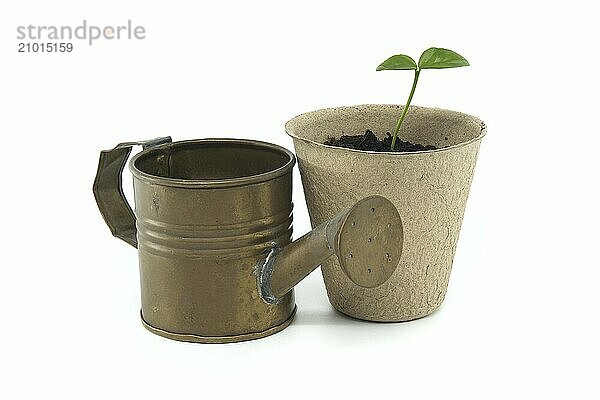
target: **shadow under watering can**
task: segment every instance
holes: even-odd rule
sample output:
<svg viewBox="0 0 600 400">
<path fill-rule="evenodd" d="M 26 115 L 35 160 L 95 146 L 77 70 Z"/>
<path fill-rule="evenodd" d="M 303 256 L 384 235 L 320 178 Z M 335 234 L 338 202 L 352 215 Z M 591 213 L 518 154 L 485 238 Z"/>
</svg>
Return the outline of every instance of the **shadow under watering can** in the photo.
<svg viewBox="0 0 600 400">
<path fill-rule="evenodd" d="M 226 343 L 261 338 L 280 331 L 289 325 L 296 311 L 293 287 L 329 257 L 336 255 L 345 274 L 357 285 L 367 288 L 379 286 L 391 276 L 399 262 L 403 241 L 402 223 L 398 212 L 391 202 L 380 196 L 366 197 L 292 243 L 292 174 L 295 158 L 291 152 L 273 144 L 258 141 L 229 139 L 207 139 L 173 142 L 167 137 L 148 141 L 123 143 L 110 150 L 102 151 L 93 190 L 100 211 L 113 234 L 138 249 L 142 301 L 141 318 L 145 327 L 158 335 L 177 340 L 206 343 Z M 122 172 L 135 145 L 143 146 L 143 150 L 132 158 L 129 165 L 134 178 L 135 214 L 128 204 L 122 189 Z"/>
</svg>

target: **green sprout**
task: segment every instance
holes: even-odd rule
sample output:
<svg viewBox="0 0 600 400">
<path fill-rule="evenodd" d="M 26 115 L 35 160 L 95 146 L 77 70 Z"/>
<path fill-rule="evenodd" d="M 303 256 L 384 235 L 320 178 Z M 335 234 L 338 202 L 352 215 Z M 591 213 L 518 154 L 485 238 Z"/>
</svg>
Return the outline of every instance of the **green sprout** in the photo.
<svg viewBox="0 0 600 400">
<path fill-rule="evenodd" d="M 402 111 L 394 132 L 391 144 L 391 150 L 394 150 L 397 137 L 400 127 L 406 115 L 413 97 L 420 73 L 421 69 L 442 69 L 469 66 L 469 62 L 461 55 L 451 50 L 433 47 L 426 50 L 421 54 L 418 64 L 409 56 L 402 54 L 391 56 L 379 65 L 376 70 L 378 71 L 385 70 L 414 70 L 415 72 L 413 84 L 407 101 Z"/>
</svg>

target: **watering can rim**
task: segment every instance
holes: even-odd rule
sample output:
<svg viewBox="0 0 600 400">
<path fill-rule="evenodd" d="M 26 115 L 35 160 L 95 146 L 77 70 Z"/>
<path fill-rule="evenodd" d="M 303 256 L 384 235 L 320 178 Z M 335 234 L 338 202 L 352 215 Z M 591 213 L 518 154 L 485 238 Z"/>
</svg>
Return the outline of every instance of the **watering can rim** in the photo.
<svg viewBox="0 0 600 400">
<path fill-rule="evenodd" d="M 129 162 L 129 168 L 131 172 L 135 177 L 148 182 L 164 186 L 191 188 L 222 188 L 240 186 L 266 182 L 278 178 L 287 174 L 292 170 L 296 162 L 296 158 L 291 151 L 281 146 L 271 143 L 262 141 L 247 139 L 223 138 L 204 138 L 179 141 L 166 143 L 149 148 L 134 155 Z M 215 179 L 185 179 L 164 177 L 147 173 L 140 170 L 135 164 L 138 159 L 149 152 L 167 148 L 183 146 L 197 143 L 217 143 L 247 145 L 253 146 L 278 152 L 283 155 L 287 156 L 288 159 L 284 165 L 263 173 L 233 178 Z"/>
</svg>

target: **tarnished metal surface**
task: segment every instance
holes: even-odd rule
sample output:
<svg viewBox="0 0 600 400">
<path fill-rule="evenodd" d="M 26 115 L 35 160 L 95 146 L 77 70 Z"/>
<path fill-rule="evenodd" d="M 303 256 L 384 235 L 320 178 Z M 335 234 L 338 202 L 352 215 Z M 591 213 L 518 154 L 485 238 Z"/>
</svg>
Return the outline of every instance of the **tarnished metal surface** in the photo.
<svg viewBox="0 0 600 400">
<path fill-rule="evenodd" d="M 366 198 L 290 245 L 292 230 L 292 170 L 295 160 L 293 154 L 279 146 L 257 141 L 226 139 L 208 139 L 170 143 L 170 139 L 125 143 L 101 154 L 94 192 L 99 207 L 112 233 L 138 249 L 141 282 L 142 320 L 145 327 L 155 333 L 172 339 L 208 343 L 221 343 L 255 339 L 275 333 L 289 325 L 295 312 L 293 287 L 333 253 L 340 255 L 352 250 L 360 260 L 374 258 L 367 273 L 351 262 L 342 261 L 344 269 L 357 284 L 369 287 L 383 283 L 390 273 L 390 266 L 396 264 L 403 244 L 390 241 L 401 239 L 401 225 L 397 211 L 387 200 L 377 197 Z M 132 158 L 130 168 L 134 176 L 135 216 L 125 199 L 121 186 L 121 173 L 132 145 L 145 144 L 145 150 Z M 374 243 L 361 243 L 368 235 Z M 379 227 L 368 227 L 371 221 L 379 223 Z M 386 264 L 381 262 L 383 258 L 394 260 Z"/>
<path fill-rule="evenodd" d="M 145 326 L 155 333 L 174 339 L 202 342 L 223 342 L 253 339 L 277 332 L 289 324 L 295 308 L 293 291 L 284 296 L 278 304 L 266 304 L 260 297 L 257 290 L 254 269 L 262 255 L 275 245 L 283 246 L 290 242 L 292 231 L 291 171 L 296 159 L 290 152 L 278 146 L 254 141 L 221 139 L 176 142 L 147 149 L 132 158 L 130 168 L 134 176 L 135 209 L 141 282 L 142 316 Z M 113 177 L 119 168 L 111 168 L 103 171 Z M 127 226 L 130 221 L 113 221 L 116 225 Z M 136 231 L 131 224 L 128 231 Z"/>
</svg>

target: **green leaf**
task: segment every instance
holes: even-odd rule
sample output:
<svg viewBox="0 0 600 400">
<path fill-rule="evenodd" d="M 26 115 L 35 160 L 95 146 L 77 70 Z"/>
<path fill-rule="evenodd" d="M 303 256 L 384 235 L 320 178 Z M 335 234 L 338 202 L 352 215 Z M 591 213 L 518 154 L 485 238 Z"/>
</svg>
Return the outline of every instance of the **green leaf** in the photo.
<svg viewBox="0 0 600 400">
<path fill-rule="evenodd" d="M 423 52 L 419 60 L 419 69 L 438 69 L 462 67 L 470 65 L 468 61 L 461 55 L 451 50 L 432 47 Z"/>
<path fill-rule="evenodd" d="M 401 54 L 392 56 L 383 62 L 377 67 L 376 71 L 387 70 L 416 70 L 417 66 L 416 62 L 409 56 Z"/>
</svg>

